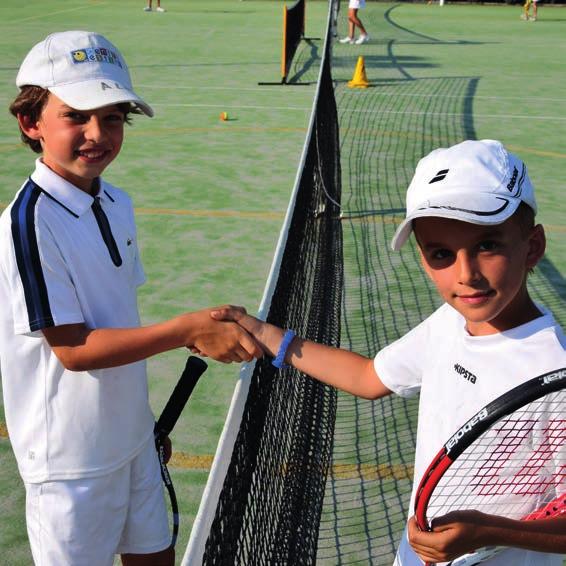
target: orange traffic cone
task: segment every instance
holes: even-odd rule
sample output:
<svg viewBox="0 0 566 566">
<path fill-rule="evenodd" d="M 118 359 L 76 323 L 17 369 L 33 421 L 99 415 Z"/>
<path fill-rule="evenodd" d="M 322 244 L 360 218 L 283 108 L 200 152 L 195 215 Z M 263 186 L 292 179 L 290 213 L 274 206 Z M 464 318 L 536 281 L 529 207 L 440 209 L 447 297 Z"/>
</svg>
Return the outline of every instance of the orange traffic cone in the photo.
<svg viewBox="0 0 566 566">
<path fill-rule="evenodd" d="M 367 88 L 370 84 L 368 80 L 366 75 L 364 58 L 361 56 L 359 56 L 356 66 L 353 78 L 352 80 L 348 82 L 348 86 L 352 88 Z"/>
</svg>

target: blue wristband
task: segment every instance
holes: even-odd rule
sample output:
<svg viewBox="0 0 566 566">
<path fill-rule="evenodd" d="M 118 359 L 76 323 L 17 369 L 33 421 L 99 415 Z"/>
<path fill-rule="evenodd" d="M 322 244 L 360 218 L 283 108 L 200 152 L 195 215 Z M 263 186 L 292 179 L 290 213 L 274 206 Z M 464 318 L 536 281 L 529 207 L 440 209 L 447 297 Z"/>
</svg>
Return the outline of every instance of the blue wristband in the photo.
<svg viewBox="0 0 566 566">
<path fill-rule="evenodd" d="M 287 330 L 284 335 L 277 354 L 273 360 L 272 365 L 280 369 L 286 367 L 286 365 L 284 362 L 285 358 L 288 348 L 295 336 L 295 332 L 292 330 Z"/>
</svg>

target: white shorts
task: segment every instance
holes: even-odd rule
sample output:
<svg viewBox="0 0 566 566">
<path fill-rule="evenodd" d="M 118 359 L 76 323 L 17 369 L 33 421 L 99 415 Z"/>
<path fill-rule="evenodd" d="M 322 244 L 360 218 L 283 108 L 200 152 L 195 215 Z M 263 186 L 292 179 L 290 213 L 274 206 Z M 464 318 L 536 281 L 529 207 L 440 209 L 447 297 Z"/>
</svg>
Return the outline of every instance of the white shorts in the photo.
<svg viewBox="0 0 566 566">
<path fill-rule="evenodd" d="M 115 472 L 101 477 L 47 482 L 36 484 L 26 484 L 26 515 L 28 535 L 34 561 L 39 566 L 59 566 L 64 565 L 83 566 L 111 566 L 114 561 L 114 555 L 126 553 L 147 554 L 161 551 L 169 547 L 171 542 L 166 505 L 159 464 L 153 438 L 150 439 L 143 450 L 130 462 Z"/>
<path fill-rule="evenodd" d="M 357 9 L 364 8 L 365 6 L 365 0 L 349 0 L 349 9 Z"/>
</svg>

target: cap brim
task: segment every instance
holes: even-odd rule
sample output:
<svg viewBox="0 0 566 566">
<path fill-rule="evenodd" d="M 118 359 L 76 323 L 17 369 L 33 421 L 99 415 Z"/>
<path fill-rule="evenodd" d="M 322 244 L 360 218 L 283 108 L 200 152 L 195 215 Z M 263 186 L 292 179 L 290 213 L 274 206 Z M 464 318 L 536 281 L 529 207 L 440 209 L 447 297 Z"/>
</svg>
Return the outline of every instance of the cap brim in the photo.
<svg viewBox="0 0 566 566">
<path fill-rule="evenodd" d="M 391 241 L 391 248 L 396 251 L 400 250 L 409 237 L 413 226 L 413 220 L 420 217 L 441 217 L 479 225 L 494 225 L 501 224 L 511 216 L 519 206 L 521 199 L 488 193 L 481 193 L 474 196 L 473 200 L 460 194 L 444 195 L 438 201 L 428 200 L 415 208 L 398 227 Z"/>
<path fill-rule="evenodd" d="M 91 110 L 121 103 L 130 103 L 137 107 L 145 114 L 151 118 L 154 114 L 153 109 L 131 90 L 122 86 L 118 83 L 101 79 L 96 79 L 79 83 L 69 84 L 53 87 L 48 87 L 49 91 L 62 100 L 69 106 L 78 110 Z"/>
</svg>

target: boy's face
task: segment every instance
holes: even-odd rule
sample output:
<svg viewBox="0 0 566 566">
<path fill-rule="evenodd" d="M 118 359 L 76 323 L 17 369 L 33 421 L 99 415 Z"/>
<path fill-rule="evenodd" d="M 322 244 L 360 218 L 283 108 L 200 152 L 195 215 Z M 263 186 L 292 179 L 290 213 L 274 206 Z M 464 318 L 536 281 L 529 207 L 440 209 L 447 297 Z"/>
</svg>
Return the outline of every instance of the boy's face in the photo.
<svg viewBox="0 0 566 566">
<path fill-rule="evenodd" d="M 534 227 L 529 235 L 525 235 L 518 222 L 512 217 L 502 224 L 495 226 L 482 226 L 455 220 L 435 217 L 416 218 L 414 228 L 424 269 L 435 285 L 442 298 L 464 316 L 467 322 L 467 330 L 473 335 L 487 335 L 510 329 L 531 320 L 540 314 L 529 297 L 526 286 L 527 271 L 535 266 L 544 253 L 545 245 L 544 232 L 541 225 Z"/>
<path fill-rule="evenodd" d="M 34 124 L 29 124 L 19 118 L 21 128 L 30 138 L 40 140 L 42 147 L 42 161 L 52 170 L 79 188 L 90 193 L 93 179 L 100 175 L 119 153 L 123 140 L 125 115 L 116 105 L 93 110 L 84 111 L 71 108 L 51 92 L 39 120 Z"/>
</svg>

